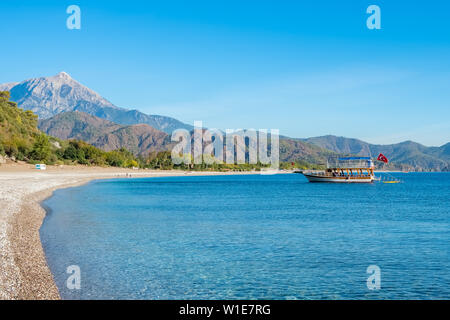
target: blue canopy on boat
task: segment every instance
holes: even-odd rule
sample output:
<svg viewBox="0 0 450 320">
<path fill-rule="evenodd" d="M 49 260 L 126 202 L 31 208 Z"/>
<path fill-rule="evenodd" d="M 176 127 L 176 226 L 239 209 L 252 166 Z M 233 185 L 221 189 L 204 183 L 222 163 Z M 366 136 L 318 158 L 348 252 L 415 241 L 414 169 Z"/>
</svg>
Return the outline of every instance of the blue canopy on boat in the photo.
<svg viewBox="0 0 450 320">
<path fill-rule="evenodd" d="M 349 160 L 369 160 L 372 158 L 368 157 L 345 157 L 337 159 L 340 161 Z"/>
</svg>

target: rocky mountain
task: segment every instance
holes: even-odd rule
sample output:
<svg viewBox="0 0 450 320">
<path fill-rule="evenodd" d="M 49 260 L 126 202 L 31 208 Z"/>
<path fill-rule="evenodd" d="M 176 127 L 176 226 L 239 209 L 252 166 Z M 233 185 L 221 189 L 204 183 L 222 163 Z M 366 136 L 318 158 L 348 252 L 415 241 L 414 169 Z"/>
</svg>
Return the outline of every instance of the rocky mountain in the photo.
<svg viewBox="0 0 450 320">
<path fill-rule="evenodd" d="M 60 113 L 52 118 L 39 121 L 39 129 L 47 134 L 64 140 L 75 139 L 85 141 L 97 147 L 106 151 L 116 150 L 123 147 L 137 155 L 145 155 L 153 151 L 162 151 L 167 150 L 171 146 L 170 137 L 167 133 L 158 130 L 146 124 L 140 124 L 125 126 L 78 111 Z"/>
<path fill-rule="evenodd" d="M 355 154 L 363 156 L 370 156 L 375 157 L 382 153 L 387 156 L 390 161 L 400 164 L 404 164 L 410 166 L 416 170 L 422 170 L 427 171 L 431 170 L 438 171 L 448 171 L 450 168 L 450 142 L 440 147 L 427 147 L 412 141 L 407 141 L 395 144 L 385 145 L 370 144 L 366 142 L 356 139 L 328 135 L 326 136 L 308 138 L 302 140 L 304 141 L 329 150 L 339 153 Z"/>
<path fill-rule="evenodd" d="M 92 90 L 81 84 L 72 78 L 66 72 L 62 72 L 54 76 L 30 79 L 19 83 L 11 83 L 0 85 L 0 90 L 10 91 L 11 95 L 11 100 L 17 102 L 20 107 L 26 110 L 31 110 L 38 115 L 40 119 L 47 119 L 63 112 L 74 111 L 80 111 L 123 125 L 146 124 L 159 130 L 169 133 L 176 129 L 182 128 L 190 130 L 192 126 L 183 123 L 173 118 L 156 115 L 148 115 L 136 110 L 131 110 L 117 107 Z"/>
</svg>

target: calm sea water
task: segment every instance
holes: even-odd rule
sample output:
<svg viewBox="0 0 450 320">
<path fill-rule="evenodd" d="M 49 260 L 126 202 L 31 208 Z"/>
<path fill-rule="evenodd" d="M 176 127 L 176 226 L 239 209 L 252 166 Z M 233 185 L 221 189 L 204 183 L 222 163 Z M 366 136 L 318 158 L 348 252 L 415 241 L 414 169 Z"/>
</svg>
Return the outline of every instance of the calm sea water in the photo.
<svg viewBox="0 0 450 320">
<path fill-rule="evenodd" d="M 49 211 L 41 229 L 41 238 L 48 262 L 62 297 L 66 299 L 342 299 L 450 299 L 450 173 L 399 173 L 402 184 L 309 184 L 302 175 L 187 177 L 124 179 L 93 182 L 84 186 L 56 191 L 53 197 L 44 202 Z M 66 267 L 77 264 L 81 271 L 81 290 L 68 290 Z M 371 264 L 381 268 L 381 290 L 368 290 L 366 269 Z"/>
</svg>

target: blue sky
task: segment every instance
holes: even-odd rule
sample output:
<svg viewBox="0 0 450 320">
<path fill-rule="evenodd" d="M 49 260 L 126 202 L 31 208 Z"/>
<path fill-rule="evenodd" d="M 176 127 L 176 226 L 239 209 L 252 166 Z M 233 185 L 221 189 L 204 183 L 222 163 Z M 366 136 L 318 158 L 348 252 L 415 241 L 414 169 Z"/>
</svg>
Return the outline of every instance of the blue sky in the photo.
<svg viewBox="0 0 450 320">
<path fill-rule="evenodd" d="M 196 120 L 202 120 L 205 126 L 220 128 L 278 128 L 281 134 L 296 137 L 306 137 L 330 134 L 358 138 L 374 143 L 390 143 L 412 140 L 428 145 L 442 145 L 450 140 L 450 2 L 446 1 L 272 1 L 169 1 L 17 1 L 1 0 L 0 5 L 0 22 L 3 43 L 0 55 L 0 83 L 17 81 L 40 76 L 48 76 L 65 71 L 118 106 L 136 109 L 147 113 L 171 116 L 191 124 Z M 81 7 L 81 30 L 67 30 L 66 25 L 66 8 L 73 3 Z M 376 3 L 381 9 L 381 30 L 369 30 L 366 26 L 366 7 Z"/>
</svg>

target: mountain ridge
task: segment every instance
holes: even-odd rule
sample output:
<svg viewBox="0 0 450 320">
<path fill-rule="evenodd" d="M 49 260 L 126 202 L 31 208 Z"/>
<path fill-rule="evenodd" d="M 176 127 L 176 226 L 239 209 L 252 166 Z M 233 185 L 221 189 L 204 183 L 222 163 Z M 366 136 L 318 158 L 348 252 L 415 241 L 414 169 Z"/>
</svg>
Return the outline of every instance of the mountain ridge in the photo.
<svg viewBox="0 0 450 320">
<path fill-rule="evenodd" d="M 45 133 L 63 140 L 83 140 L 105 151 L 110 151 L 122 148 L 125 148 L 136 155 L 145 155 L 154 151 L 162 151 L 167 150 L 171 143 L 169 135 L 146 124 L 138 124 L 125 126 L 78 111 L 67 112 L 61 113 L 51 118 L 39 121 L 39 129 Z"/>
<path fill-rule="evenodd" d="M 381 145 L 379 144 L 371 144 L 358 139 L 331 135 L 321 136 L 301 139 L 304 141 L 329 150 L 339 153 L 345 153 L 376 157 L 379 153 L 383 153 L 388 157 L 390 161 L 410 165 L 420 171 L 424 171 L 433 169 L 439 171 L 448 171 L 450 167 L 450 142 L 440 147 L 428 147 L 413 141 L 409 140 L 394 144 Z"/>
</svg>

